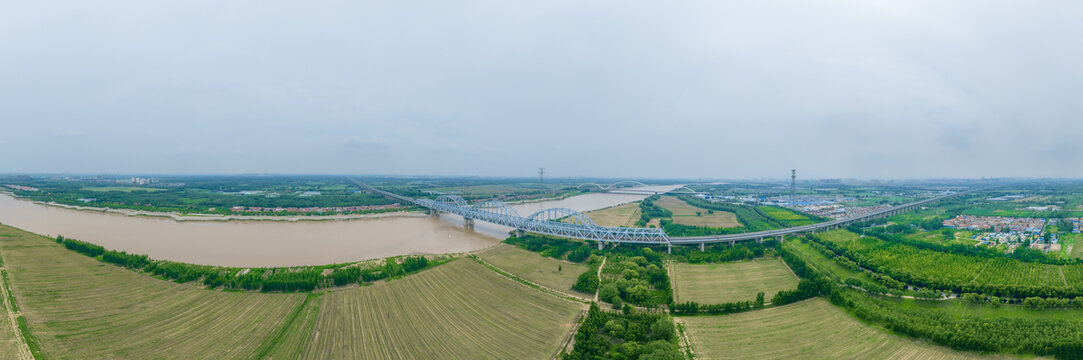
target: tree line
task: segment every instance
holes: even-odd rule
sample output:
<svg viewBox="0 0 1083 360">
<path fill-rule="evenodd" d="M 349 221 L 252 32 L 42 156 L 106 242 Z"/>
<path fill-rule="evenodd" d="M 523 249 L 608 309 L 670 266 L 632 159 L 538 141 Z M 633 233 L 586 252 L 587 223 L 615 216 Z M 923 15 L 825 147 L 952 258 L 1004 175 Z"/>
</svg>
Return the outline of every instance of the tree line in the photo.
<svg viewBox="0 0 1083 360">
<path fill-rule="evenodd" d="M 372 282 L 390 278 L 400 277 L 451 261 L 454 257 L 439 257 L 432 260 L 423 256 L 414 256 L 385 258 L 382 264 L 341 264 L 301 267 L 275 268 L 243 268 L 199 265 L 163 260 L 154 260 L 143 254 L 132 254 L 121 251 L 107 250 L 101 246 L 78 240 L 58 236 L 55 240 L 66 248 L 93 258 L 137 271 L 141 271 L 180 283 L 199 281 L 208 288 L 220 288 L 268 292 L 305 292 L 317 289 L 348 285 L 353 283 Z M 330 275 L 324 275 L 325 270 L 331 270 Z"/>
</svg>

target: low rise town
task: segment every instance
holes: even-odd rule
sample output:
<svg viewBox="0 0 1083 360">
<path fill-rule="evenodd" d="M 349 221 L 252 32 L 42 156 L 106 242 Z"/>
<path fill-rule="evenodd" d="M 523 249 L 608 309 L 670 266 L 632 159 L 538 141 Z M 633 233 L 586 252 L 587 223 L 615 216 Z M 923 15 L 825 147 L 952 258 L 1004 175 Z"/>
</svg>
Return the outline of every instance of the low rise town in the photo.
<svg viewBox="0 0 1083 360">
<path fill-rule="evenodd" d="M 12 184 L 7 184 L 9 185 L 5 185 L 5 187 L 15 190 L 22 191 L 38 191 L 40 190 L 34 187 L 16 185 Z"/>
<path fill-rule="evenodd" d="M 1051 224 L 1053 221 L 1041 218 L 1027 218 L 961 215 L 944 221 L 944 227 L 962 230 L 983 231 L 973 236 L 973 239 L 978 241 L 978 245 L 985 245 L 989 246 L 1008 245 L 1009 252 L 1020 246 L 1028 246 L 1033 249 L 1040 250 L 1045 252 L 1061 250 L 1060 240 L 1055 233 L 1044 234 L 1047 225 Z"/>
<path fill-rule="evenodd" d="M 1022 232 L 1041 233 L 1044 229 L 1047 222 L 1044 218 L 1023 218 L 992 216 L 983 216 L 961 215 L 951 219 L 945 220 L 943 224 L 945 227 L 963 230 L 985 230 L 990 229 L 994 232 Z"/>
</svg>

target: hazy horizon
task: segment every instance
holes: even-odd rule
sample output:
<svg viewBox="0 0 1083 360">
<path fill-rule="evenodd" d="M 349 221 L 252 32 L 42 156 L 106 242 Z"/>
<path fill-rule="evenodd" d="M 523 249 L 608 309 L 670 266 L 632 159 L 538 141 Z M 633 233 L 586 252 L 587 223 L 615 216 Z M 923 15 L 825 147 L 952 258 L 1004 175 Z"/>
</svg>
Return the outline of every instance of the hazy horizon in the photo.
<svg viewBox="0 0 1083 360">
<path fill-rule="evenodd" d="M 990 1 L 874 3 L 835 1 L 649 3 L 591 2 L 508 3 L 485 1 L 408 3 L 330 1 L 300 4 L 287 2 L 129 1 L 102 3 L 15 2 L 5 6 L 0 19 L 0 159 L 0 173 L 97 173 L 230 175 L 240 173 L 532 177 L 543 166 L 549 178 L 580 177 L 658 179 L 784 179 L 796 167 L 799 179 L 847 178 L 880 179 L 1081 178 L 1083 87 L 1083 3 Z"/>
</svg>

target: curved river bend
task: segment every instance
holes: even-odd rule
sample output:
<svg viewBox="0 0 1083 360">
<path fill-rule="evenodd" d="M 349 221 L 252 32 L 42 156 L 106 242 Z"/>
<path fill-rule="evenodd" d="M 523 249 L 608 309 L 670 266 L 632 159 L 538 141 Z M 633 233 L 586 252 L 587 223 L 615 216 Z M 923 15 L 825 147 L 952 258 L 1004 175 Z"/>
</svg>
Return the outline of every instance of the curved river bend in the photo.
<svg viewBox="0 0 1083 360">
<path fill-rule="evenodd" d="M 245 267 L 311 265 L 349 262 L 400 255 L 453 253 L 477 250 L 492 246 L 507 236 L 509 229 L 491 224 L 478 222 L 474 230 L 462 229 L 461 218 L 454 216 L 397 216 L 369 219 L 285 222 L 275 221 L 192 221 L 180 222 L 165 218 L 139 217 L 95 211 L 76 210 L 38 204 L 0 194 L 0 223 L 47 236 L 61 235 L 98 244 L 107 248 L 148 255 L 153 258 L 199 264 Z M 607 194 L 588 194 L 555 201 L 522 204 L 513 206 L 523 217 L 544 208 L 563 207 L 584 211 L 608 207 L 642 199 L 645 195 Z M 677 186 L 661 186 L 648 189 L 664 191 Z"/>
</svg>

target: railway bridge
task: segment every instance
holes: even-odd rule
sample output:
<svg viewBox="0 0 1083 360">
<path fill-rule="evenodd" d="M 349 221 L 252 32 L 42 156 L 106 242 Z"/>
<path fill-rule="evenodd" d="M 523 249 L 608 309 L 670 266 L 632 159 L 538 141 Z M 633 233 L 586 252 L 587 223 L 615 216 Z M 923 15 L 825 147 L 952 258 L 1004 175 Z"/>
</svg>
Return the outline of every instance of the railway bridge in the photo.
<svg viewBox="0 0 1083 360">
<path fill-rule="evenodd" d="M 520 235 L 531 233 L 586 240 L 597 241 L 600 249 L 607 243 L 622 243 L 671 246 L 676 245 L 698 245 L 702 251 L 707 243 L 725 243 L 734 244 L 741 241 L 762 241 L 776 238 L 780 241 L 787 235 L 816 232 L 842 228 L 852 223 L 897 215 L 962 193 L 950 193 L 884 209 L 854 217 L 795 227 L 737 234 L 684 237 L 670 237 L 661 228 L 638 228 L 599 226 L 580 211 L 564 208 L 546 209 L 524 217 L 511 207 L 499 201 L 489 201 L 473 204 L 456 195 L 441 195 L 434 199 L 416 199 L 381 190 L 354 180 L 357 185 L 370 192 L 429 209 L 431 214 L 442 212 L 463 216 L 465 226 L 472 226 L 475 221 L 484 221 L 512 228 Z"/>
</svg>

